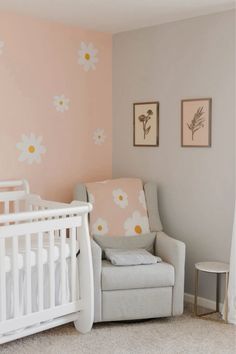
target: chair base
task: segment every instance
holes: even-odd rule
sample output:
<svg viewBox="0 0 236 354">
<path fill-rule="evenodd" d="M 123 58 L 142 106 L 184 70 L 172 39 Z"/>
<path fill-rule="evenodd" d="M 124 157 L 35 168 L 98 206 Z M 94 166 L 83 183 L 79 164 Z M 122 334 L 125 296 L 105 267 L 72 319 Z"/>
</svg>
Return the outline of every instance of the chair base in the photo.
<svg viewBox="0 0 236 354">
<path fill-rule="evenodd" d="M 131 289 L 127 290 L 105 291 L 102 292 L 102 321 L 112 321 L 133 320 L 153 318 L 163 317 L 167 317 L 172 316 L 172 287 L 163 287 L 161 288 Z"/>
</svg>

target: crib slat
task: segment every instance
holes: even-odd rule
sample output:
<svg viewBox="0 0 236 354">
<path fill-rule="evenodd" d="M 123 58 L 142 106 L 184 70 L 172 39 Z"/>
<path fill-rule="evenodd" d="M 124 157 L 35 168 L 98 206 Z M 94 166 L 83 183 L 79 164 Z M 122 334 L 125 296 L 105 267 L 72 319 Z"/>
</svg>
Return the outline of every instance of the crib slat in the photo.
<svg viewBox="0 0 236 354">
<path fill-rule="evenodd" d="M 19 207 L 19 200 L 16 200 L 13 202 L 14 206 L 14 213 L 18 213 L 20 208 Z"/>
<path fill-rule="evenodd" d="M 33 207 L 33 211 L 38 211 L 39 209 L 39 207 L 35 205 Z M 35 221 L 39 221 L 38 217 L 37 219 L 36 217 Z"/>
<path fill-rule="evenodd" d="M 7 200 L 5 201 L 4 202 L 4 214 L 9 214 L 10 210 L 10 204 L 8 200 Z M 7 222 L 6 225 L 9 225 L 9 222 Z"/>
<path fill-rule="evenodd" d="M 0 238 L 0 295 L 1 293 L 0 300 L 0 307 L 1 319 L 2 321 L 6 320 L 6 282 L 5 263 L 5 240 L 4 238 Z"/>
<path fill-rule="evenodd" d="M 38 310 L 41 311 L 43 310 L 43 236 L 42 232 L 39 232 L 37 235 L 37 264 L 38 282 Z"/>
<path fill-rule="evenodd" d="M 60 257 L 61 275 L 61 304 L 64 304 L 66 299 L 66 289 L 65 284 L 66 264 L 65 255 L 66 237 L 66 229 L 62 229 L 60 233 Z"/>
<path fill-rule="evenodd" d="M 5 201 L 4 202 L 4 214 L 9 214 L 9 208 L 10 210 L 9 205 L 9 201 L 7 200 Z"/>
<path fill-rule="evenodd" d="M 18 317 L 19 315 L 19 275 L 18 262 L 19 258 L 18 245 L 18 238 L 17 236 L 13 236 L 12 241 L 13 250 L 12 253 L 12 261 L 13 281 L 13 293 L 14 301 L 13 299 L 14 307 L 14 317 Z"/>
<path fill-rule="evenodd" d="M 74 301 L 76 300 L 76 290 L 77 286 L 76 275 L 76 251 L 77 253 L 76 244 L 76 228 L 71 228 L 70 231 L 70 241 L 71 267 L 71 300 Z"/>
<path fill-rule="evenodd" d="M 50 287 L 50 308 L 53 308 L 55 305 L 55 272 L 54 253 L 54 232 L 52 229 L 49 233 L 49 269 Z"/>
<path fill-rule="evenodd" d="M 14 202 L 13 200 L 13 212 L 15 213 L 19 213 L 19 200 L 15 200 Z M 15 222 L 16 224 L 19 222 Z"/>
<path fill-rule="evenodd" d="M 25 262 L 26 282 L 26 313 L 28 314 L 32 312 L 32 297 L 31 275 L 31 235 L 29 234 L 28 233 L 25 237 Z"/>
<path fill-rule="evenodd" d="M 58 237 L 59 239 L 60 233 L 59 229 L 56 229 L 55 232 L 55 236 L 57 239 Z M 56 220 L 60 218 L 58 217 L 53 218 L 56 219 Z"/>
</svg>

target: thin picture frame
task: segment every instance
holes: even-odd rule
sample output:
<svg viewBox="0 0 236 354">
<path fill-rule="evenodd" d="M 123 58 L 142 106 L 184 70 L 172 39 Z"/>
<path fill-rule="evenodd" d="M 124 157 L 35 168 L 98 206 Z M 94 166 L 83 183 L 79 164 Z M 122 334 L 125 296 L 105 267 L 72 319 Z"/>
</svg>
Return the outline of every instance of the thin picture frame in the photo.
<svg viewBox="0 0 236 354">
<path fill-rule="evenodd" d="M 191 99 L 185 99 L 181 100 L 181 147 L 189 147 L 206 148 L 212 146 L 212 98 L 195 98 Z M 196 126 L 194 131 L 193 119 L 196 115 L 187 117 L 186 114 L 186 104 L 190 105 L 192 102 L 195 107 L 197 102 L 199 102 L 199 106 L 195 114 L 198 114 L 198 126 Z M 207 132 L 204 132 L 204 136 L 201 143 L 189 143 L 189 137 L 187 140 L 186 136 L 187 136 L 186 132 L 188 132 L 188 136 L 190 134 L 189 129 L 191 132 L 193 142 L 194 138 L 194 133 L 195 135 L 198 131 L 198 135 L 202 132 L 204 128 L 207 129 Z M 207 112 L 207 116 L 204 118 L 204 107 Z M 201 141 L 200 140 L 198 136 L 198 140 Z"/>
<path fill-rule="evenodd" d="M 159 147 L 159 106 L 160 106 L 158 101 L 151 101 L 149 102 L 139 102 L 133 103 L 133 146 L 138 147 Z M 143 119 L 149 121 L 148 126 L 146 129 L 146 136 L 145 131 L 144 126 L 145 122 L 139 119 Z M 141 138 L 141 132 L 144 133 L 144 138 Z M 152 112 L 149 117 L 148 112 Z M 146 144 L 145 141 L 146 137 L 147 137 Z M 147 135 L 150 133 L 150 136 Z"/>
</svg>

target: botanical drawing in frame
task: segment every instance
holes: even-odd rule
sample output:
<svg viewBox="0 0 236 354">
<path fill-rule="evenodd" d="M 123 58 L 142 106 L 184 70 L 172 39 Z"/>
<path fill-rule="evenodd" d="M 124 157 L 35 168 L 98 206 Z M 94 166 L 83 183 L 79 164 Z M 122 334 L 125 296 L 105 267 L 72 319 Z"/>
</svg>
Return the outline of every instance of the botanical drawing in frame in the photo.
<svg viewBox="0 0 236 354">
<path fill-rule="evenodd" d="M 186 99 L 181 101 L 181 147 L 211 147 L 211 124 L 212 102 L 212 98 L 201 98 L 199 99 Z"/>
<path fill-rule="evenodd" d="M 140 103 L 134 103 L 133 106 L 133 146 L 141 146 L 145 147 L 152 146 L 159 146 L 159 102 L 144 102 Z"/>
</svg>

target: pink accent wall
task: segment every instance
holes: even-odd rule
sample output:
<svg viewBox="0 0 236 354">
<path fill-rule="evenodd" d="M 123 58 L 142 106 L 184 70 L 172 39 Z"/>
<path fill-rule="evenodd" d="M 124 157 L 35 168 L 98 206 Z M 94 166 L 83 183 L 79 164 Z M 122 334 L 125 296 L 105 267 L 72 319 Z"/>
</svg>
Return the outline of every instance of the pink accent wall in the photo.
<svg viewBox="0 0 236 354">
<path fill-rule="evenodd" d="M 78 181 L 94 181 L 111 177 L 112 157 L 111 135 L 112 134 L 112 39 L 110 34 L 96 32 L 65 25 L 7 13 L 0 13 L 0 80 L 0 179 L 26 178 L 30 182 L 31 190 L 45 198 L 64 201 L 71 200 L 73 188 Z M 30 133 L 34 134 L 34 138 L 43 137 L 37 140 L 47 152 L 40 153 L 38 161 L 29 162 L 26 157 L 21 159 L 21 152 L 19 148 L 26 138 L 21 136 L 30 137 Z M 82 41 L 87 45 L 91 44 L 89 48 L 92 54 L 98 51 L 92 68 L 86 71 L 84 66 L 78 62 Z M 53 97 L 63 95 L 70 100 L 64 112 L 57 111 Z"/>
</svg>

